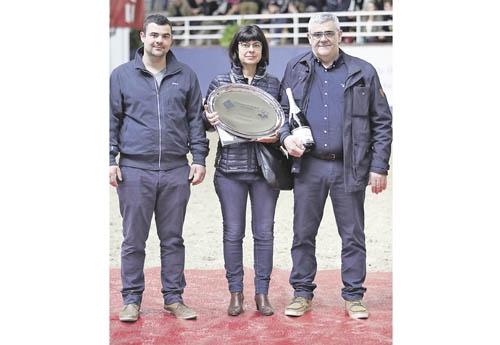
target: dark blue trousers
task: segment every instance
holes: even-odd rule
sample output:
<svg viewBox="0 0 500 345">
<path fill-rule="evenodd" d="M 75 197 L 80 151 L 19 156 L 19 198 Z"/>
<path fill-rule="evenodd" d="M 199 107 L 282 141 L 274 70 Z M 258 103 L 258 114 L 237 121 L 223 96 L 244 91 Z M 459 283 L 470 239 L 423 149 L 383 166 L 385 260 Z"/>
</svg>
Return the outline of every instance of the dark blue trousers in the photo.
<svg viewBox="0 0 500 345">
<path fill-rule="evenodd" d="M 182 167 L 166 171 L 156 171 L 125 167 L 121 167 L 123 181 L 119 183 L 117 190 L 119 198 L 120 210 L 123 220 L 123 233 L 124 239 L 122 244 L 121 261 L 122 295 L 124 304 L 134 303 L 141 305 L 142 295 L 145 288 L 144 273 L 145 249 L 153 215 L 154 213 L 156 226 L 161 248 L 161 276 L 162 290 L 165 304 L 170 304 L 176 302 L 182 302 L 182 294 L 186 285 L 184 273 L 185 251 L 182 233 L 186 210 L 190 194 L 190 186 L 188 179 L 190 169 L 187 165 Z"/>
<path fill-rule="evenodd" d="M 306 156 L 303 159 L 300 173 L 295 176 L 294 197 L 294 222 L 293 226 L 294 236 L 291 251 L 293 266 L 289 281 L 294 289 L 294 295 L 312 299 L 314 295 L 313 291 L 316 287 L 314 281 L 317 270 L 317 265 L 315 253 L 316 247 L 316 238 L 323 215 L 326 201 L 329 194 L 333 209 L 339 234 L 342 242 L 341 263 L 341 274 L 344 287 L 340 293 L 345 300 L 357 300 L 362 298 L 366 290 L 362 285 L 366 276 L 366 253 L 364 229 L 364 210 L 365 190 L 351 193 L 345 192 L 344 184 L 343 161 L 328 161 Z"/>
<path fill-rule="evenodd" d="M 274 219 L 276 204 L 280 192 L 271 188 L 259 174 L 251 173 L 235 173 L 225 174 L 216 170 L 214 178 L 215 189 L 220 201 L 223 219 L 223 249 L 226 273 L 230 292 L 243 292 L 243 239 L 245 235 L 247 200 L 250 196 L 252 218 L 251 222 L 254 245 L 254 269 L 255 273 L 254 282 L 256 294 L 267 294 L 273 265 Z"/>
</svg>

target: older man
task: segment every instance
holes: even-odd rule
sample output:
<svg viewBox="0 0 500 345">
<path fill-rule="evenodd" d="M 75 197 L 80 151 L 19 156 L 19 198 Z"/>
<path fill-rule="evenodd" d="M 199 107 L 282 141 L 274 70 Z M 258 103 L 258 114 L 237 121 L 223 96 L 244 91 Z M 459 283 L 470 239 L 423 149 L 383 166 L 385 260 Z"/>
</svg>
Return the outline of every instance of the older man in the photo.
<svg viewBox="0 0 500 345">
<path fill-rule="evenodd" d="M 301 316 L 312 308 L 313 291 L 316 287 L 314 280 L 317 269 L 315 253 L 317 235 L 327 197 L 331 200 L 339 234 L 342 240 L 341 271 L 343 286 L 341 294 L 344 299 L 347 313 L 354 318 L 368 318 L 368 310 L 362 301 L 366 289 L 363 285 L 366 275 L 366 253 L 364 229 L 364 206 L 366 185 L 371 185 L 372 192 L 379 193 L 386 189 L 392 138 L 392 115 L 376 71 L 371 64 L 361 59 L 348 55 L 339 48 L 342 34 L 337 17 L 331 13 L 317 13 L 310 18 L 307 36 L 312 49 L 307 53 L 299 55 L 288 62 L 282 82 L 284 90 L 291 88 L 296 103 L 307 115 L 315 142 L 314 148 L 306 153 L 300 138 L 291 134 L 286 122 L 281 131 L 281 141 L 295 161 L 293 169 L 295 173 L 294 196 L 294 236 L 291 252 L 293 265 L 289 283 L 294 287 L 294 298 L 286 308 L 285 315 Z M 282 105 L 286 113 L 290 112 L 287 97 L 282 94 Z"/>
</svg>

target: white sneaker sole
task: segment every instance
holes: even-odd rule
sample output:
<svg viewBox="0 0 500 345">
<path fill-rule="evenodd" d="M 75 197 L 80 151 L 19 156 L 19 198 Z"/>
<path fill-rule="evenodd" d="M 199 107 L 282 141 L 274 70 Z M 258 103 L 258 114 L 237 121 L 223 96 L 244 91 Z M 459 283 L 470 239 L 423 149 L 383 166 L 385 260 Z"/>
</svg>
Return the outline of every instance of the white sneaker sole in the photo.
<svg viewBox="0 0 500 345">
<path fill-rule="evenodd" d="M 311 310 L 311 308 L 308 309 L 304 311 L 287 310 L 285 310 L 285 315 L 290 316 L 302 316 L 307 312 Z"/>
</svg>

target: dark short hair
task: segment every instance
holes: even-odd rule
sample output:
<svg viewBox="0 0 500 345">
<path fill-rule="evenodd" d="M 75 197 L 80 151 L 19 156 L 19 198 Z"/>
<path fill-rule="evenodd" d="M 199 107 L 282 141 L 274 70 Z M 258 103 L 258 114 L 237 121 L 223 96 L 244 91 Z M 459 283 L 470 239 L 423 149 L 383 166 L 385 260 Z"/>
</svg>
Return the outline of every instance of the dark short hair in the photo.
<svg viewBox="0 0 500 345">
<path fill-rule="evenodd" d="M 256 25 L 245 25 L 240 28 L 233 37 L 233 38 L 229 46 L 229 57 L 231 62 L 236 65 L 241 66 L 238 54 L 238 45 L 240 42 L 259 41 L 262 45 L 262 54 L 261 59 L 258 64 L 258 66 L 265 66 L 269 64 L 269 46 L 265 35 L 261 29 Z"/>
<path fill-rule="evenodd" d="M 143 28 L 142 30 L 145 34 L 147 30 L 147 26 L 151 23 L 153 23 L 159 25 L 168 25 L 172 28 L 172 25 L 168 18 L 163 15 L 159 14 L 150 14 L 144 21 Z"/>
</svg>

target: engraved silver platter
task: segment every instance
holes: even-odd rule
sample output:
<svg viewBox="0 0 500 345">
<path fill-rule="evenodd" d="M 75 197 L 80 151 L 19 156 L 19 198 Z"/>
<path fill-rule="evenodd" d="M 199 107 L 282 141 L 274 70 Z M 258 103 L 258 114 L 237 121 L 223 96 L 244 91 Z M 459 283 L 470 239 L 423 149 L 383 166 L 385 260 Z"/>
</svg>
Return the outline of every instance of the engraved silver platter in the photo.
<svg viewBox="0 0 500 345">
<path fill-rule="evenodd" d="M 221 86 L 212 91 L 207 100 L 208 108 L 210 112 L 217 112 L 219 116 L 219 126 L 231 134 L 240 137 L 248 139 L 254 139 L 269 136 L 273 136 L 281 126 L 284 120 L 284 113 L 279 103 L 268 93 L 254 86 L 243 84 L 232 83 Z"/>
</svg>

